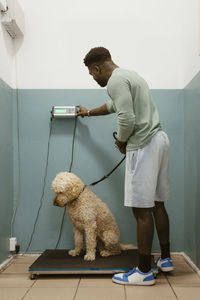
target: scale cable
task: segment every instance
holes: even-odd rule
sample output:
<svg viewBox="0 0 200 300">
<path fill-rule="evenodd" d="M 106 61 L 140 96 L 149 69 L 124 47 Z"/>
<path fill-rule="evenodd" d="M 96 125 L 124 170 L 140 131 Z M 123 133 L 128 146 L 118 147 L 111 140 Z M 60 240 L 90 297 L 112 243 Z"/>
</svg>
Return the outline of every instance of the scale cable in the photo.
<svg viewBox="0 0 200 300">
<path fill-rule="evenodd" d="M 44 177 L 42 190 L 42 194 L 40 200 L 40 202 L 36 218 L 34 224 L 32 233 L 27 247 L 25 251 L 26 254 L 28 250 L 29 249 L 32 242 L 36 227 L 37 222 L 39 217 L 39 214 L 41 209 L 44 196 L 44 193 L 46 184 L 47 172 L 49 160 L 49 156 L 50 142 L 52 130 L 52 126 L 53 120 L 51 117 L 50 122 L 50 127 L 48 140 L 47 155 L 45 167 L 45 172 Z"/>
<path fill-rule="evenodd" d="M 74 153 L 75 136 L 76 132 L 77 122 L 77 116 L 75 119 L 73 134 L 72 145 L 71 160 L 69 170 L 69 172 L 71 172 L 73 163 Z M 64 222 L 65 217 L 66 213 L 65 214 L 66 208 L 64 208 L 64 212 L 63 213 L 61 225 L 59 234 L 58 241 L 57 241 L 55 249 L 57 249 L 57 248 L 59 244 L 62 233 Z"/>
</svg>

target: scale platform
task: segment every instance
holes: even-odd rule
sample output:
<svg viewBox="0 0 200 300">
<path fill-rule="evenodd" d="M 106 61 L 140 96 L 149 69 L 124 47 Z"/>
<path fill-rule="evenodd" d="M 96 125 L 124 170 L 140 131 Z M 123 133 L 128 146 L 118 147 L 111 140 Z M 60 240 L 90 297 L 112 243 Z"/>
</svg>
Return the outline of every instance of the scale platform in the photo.
<svg viewBox="0 0 200 300">
<path fill-rule="evenodd" d="M 118 272 L 127 271 L 138 265 L 138 249 L 132 250 L 126 250 L 121 252 L 121 254 L 107 257 L 102 257 L 97 253 L 95 261 L 84 261 L 84 252 L 79 256 L 73 257 L 68 254 L 68 250 L 48 250 L 44 251 L 41 255 L 29 268 L 30 278 L 34 280 L 37 276 L 46 274 L 50 275 L 59 274 L 113 274 Z M 152 269 L 156 268 L 153 256 L 152 257 Z"/>
</svg>

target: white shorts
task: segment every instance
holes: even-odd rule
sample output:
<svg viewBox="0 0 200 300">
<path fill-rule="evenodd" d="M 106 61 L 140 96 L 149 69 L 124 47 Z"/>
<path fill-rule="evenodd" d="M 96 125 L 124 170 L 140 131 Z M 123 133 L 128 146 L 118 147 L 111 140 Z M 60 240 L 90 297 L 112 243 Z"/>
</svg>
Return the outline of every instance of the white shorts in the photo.
<svg viewBox="0 0 200 300">
<path fill-rule="evenodd" d="M 170 190 L 169 179 L 169 149 L 170 145 L 168 137 L 166 133 L 162 131 L 158 131 L 152 138 L 150 143 L 143 148 L 131 151 L 127 151 L 126 156 L 125 188 L 125 196 L 124 205 L 130 207 L 147 208 L 154 207 L 156 201 L 165 201 L 168 199 Z"/>
</svg>

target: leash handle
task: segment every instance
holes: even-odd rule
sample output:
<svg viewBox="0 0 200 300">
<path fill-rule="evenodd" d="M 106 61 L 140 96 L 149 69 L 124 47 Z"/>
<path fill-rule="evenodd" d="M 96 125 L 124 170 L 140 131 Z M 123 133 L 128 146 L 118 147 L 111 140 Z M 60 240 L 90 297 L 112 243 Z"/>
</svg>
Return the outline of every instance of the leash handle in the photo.
<svg viewBox="0 0 200 300">
<path fill-rule="evenodd" d="M 116 130 L 114 133 L 113 131 L 113 136 L 115 140 L 117 140 L 116 136 L 117 134 Z"/>
</svg>

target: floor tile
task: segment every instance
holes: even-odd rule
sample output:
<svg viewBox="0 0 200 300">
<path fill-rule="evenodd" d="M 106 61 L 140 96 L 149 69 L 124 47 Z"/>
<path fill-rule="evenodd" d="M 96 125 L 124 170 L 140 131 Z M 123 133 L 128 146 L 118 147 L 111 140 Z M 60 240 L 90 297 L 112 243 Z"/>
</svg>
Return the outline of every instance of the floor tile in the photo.
<svg viewBox="0 0 200 300">
<path fill-rule="evenodd" d="M 166 276 L 161 272 L 159 273 L 158 274 L 156 278 L 156 285 L 164 285 L 164 284 L 168 285 L 169 284 Z"/>
<path fill-rule="evenodd" d="M 56 277 L 58 278 L 53 277 L 47 278 L 41 278 L 37 279 L 33 287 L 34 288 L 43 288 L 50 287 L 55 288 L 55 287 L 59 288 L 76 287 L 78 286 L 80 279 L 81 278 L 77 276 L 75 277 L 68 277 L 68 276 L 64 278 Z"/>
<path fill-rule="evenodd" d="M 112 274 L 102 275 L 87 275 L 47 276 L 40 277 L 35 280 L 30 280 L 28 268 L 37 259 L 39 255 L 35 255 L 33 256 L 17 256 L 12 262 L 0 275 L 0 300 L 28 300 L 53 300 L 57 299 L 62 300 L 84 300 L 88 299 L 97 300 L 141 300 L 155 300 L 159 299 L 166 300 L 173 300 L 177 299 L 182 300 L 195 300 L 200 299 L 200 278 L 191 268 L 182 255 L 171 255 L 176 269 L 172 272 L 167 274 L 159 273 L 156 279 L 156 285 L 151 287 L 129 286 L 118 285 L 112 282 Z"/>
<path fill-rule="evenodd" d="M 184 272 L 190 273 L 194 273 L 193 269 L 185 262 L 179 262 L 175 261 L 174 264 L 174 270 L 175 274 L 177 272 L 181 272 L 186 273 Z"/>
<path fill-rule="evenodd" d="M 11 274 L 4 273 L 0 274 L 0 288 L 4 287 L 4 288 L 8 287 L 12 288 L 23 287 L 29 287 L 33 285 L 34 281 L 30 279 L 28 274 Z"/>
<path fill-rule="evenodd" d="M 112 275 L 107 275 L 103 276 L 81 276 L 81 279 L 79 287 L 113 287 L 114 285 L 112 281 Z"/>
<path fill-rule="evenodd" d="M 37 254 L 39 255 L 29 256 L 21 256 L 21 255 L 15 258 L 13 261 L 14 264 L 21 264 L 19 263 L 26 264 L 31 264 L 29 265 L 33 264 L 33 262 L 41 255 Z"/>
<path fill-rule="evenodd" d="M 12 264 L 1 273 L 2 274 L 14 274 L 12 273 L 19 274 L 25 274 L 29 273 L 29 266 L 31 265 L 27 264 L 22 264 L 22 263 L 20 264 Z"/>
<path fill-rule="evenodd" d="M 99 287 L 93 287 L 89 286 L 91 287 L 79 287 L 77 292 L 75 300 L 90 300 L 88 299 L 95 300 L 125 300 L 125 295 L 124 288 L 123 286 L 115 287 L 103 287 L 105 288 Z"/>
<path fill-rule="evenodd" d="M 56 300 L 54 299 L 63 300 L 73 300 L 76 290 L 77 289 L 72 287 L 66 288 L 51 288 L 47 287 L 45 288 L 33 288 L 28 292 L 23 300 Z M 13 298 L 12 300 L 14 300 Z"/>
<path fill-rule="evenodd" d="M 175 287 L 174 290 L 179 300 L 196 300 L 200 299 L 200 287 L 193 287 L 189 288 L 185 287 Z"/>
<path fill-rule="evenodd" d="M 112 275 L 106 276 L 100 276 L 96 277 L 92 276 L 88 277 L 82 277 L 81 275 L 81 280 L 79 286 L 80 287 L 117 287 L 115 286 L 119 287 L 119 285 L 115 283 L 113 283 L 112 279 Z M 168 284 L 167 278 L 162 274 L 164 273 L 160 273 L 157 277 L 156 281 L 158 285 L 159 284 Z"/>
<path fill-rule="evenodd" d="M 184 257 L 182 256 L 184 255 L 178 254 L 172 254 L 171 256 L 172 260 L 174 260 L 178 262 L 186 262 Z"/>
<path fill-rule="evenodd" d="M 194 272 L 190 273 L 180 271 L 176 271 L 176 269 L 172 274 L 166 275 L 169 281 L 173 288 L 174 286 L 191 287 L 200 287 L 200 280 L 199 276 L 195 273 Z"/>
<path fill-rule="evenodd" d="M 0 288 L 0 299 L 3 300 L 21 300 L 26 293 L 28 289 L 26 288 Z"/>
<path fill-rule="evenodd" d="M 153 286 L 127 286 L 125 287 L 126 295 L 126 300 L 161 300 L 159 299 L 166 300 L 175 300 L 177 299 L 169 285 L 156 284 Z"/>
</svg>

